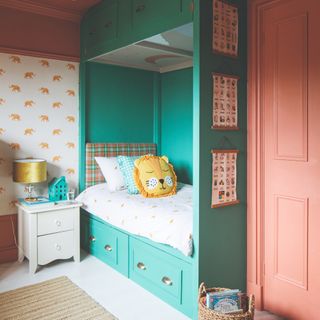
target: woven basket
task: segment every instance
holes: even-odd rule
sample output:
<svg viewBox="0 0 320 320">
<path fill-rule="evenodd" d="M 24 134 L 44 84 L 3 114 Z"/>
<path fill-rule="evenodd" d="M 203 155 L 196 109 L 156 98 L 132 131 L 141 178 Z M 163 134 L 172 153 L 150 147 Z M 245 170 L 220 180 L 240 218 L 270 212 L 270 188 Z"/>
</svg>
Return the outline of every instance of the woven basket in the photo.
<svg viewBox="0 0 320 320">
<path fill-rule="evenodd" d="M 201 320 L 254 320 L 254 297 L 252 294 L 249 298 L 249 302 L 248 311 L 244 313 L 240 312 L 235 314 L 225 314 L 217 312 L 206 307 L 206 293 L 211 292 L 216 292 L 229 290 L 225 288 L 212 288 L 206 289 L 204 283 L 200 284 L 199 293 L 198 303 L 199 307 L 199 315 L 198 319 Z"/>
</svg>

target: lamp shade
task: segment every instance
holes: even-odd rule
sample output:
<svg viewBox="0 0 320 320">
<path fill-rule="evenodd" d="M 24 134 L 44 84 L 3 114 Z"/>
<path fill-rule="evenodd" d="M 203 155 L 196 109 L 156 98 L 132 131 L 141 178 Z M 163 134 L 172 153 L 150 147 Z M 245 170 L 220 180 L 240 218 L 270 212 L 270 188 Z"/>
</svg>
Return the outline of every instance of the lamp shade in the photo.
<svg viewBox="0 0 320 320">
<path fill-rule="evenodd" d="M 28 184 L 44 182 L 47 180 L 47 162 L 42 159 L 21 159 L 13 161 L 13 181 L 15 182 Z"/>
</svg>

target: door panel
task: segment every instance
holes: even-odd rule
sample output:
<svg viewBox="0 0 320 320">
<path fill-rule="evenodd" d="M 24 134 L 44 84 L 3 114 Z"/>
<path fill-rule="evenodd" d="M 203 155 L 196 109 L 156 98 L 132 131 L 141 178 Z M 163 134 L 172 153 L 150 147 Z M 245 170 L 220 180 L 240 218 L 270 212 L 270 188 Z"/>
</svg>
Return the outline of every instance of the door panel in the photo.
<svg viewBox="0 0 320 320">
<path fill-rule="evenodd" d="M 136 31 L 144 31 L 145 29 L 157 24 L 163 24 L 163 19 L 170 20 L 177 20 L 181 12 L 181 0 L 165 0 L 161 1 L 147 0 L 133 0 L 133 8 L 132 6 L 133 14 L 133 29 Z"/>
<path fill-rule="evenodd" d="M 274 39 L 275 50 L 274 73 L 275 96 L 274 107 L 275 124 L 276 150 L 276 159 L 299 160 L 307 160 L 307 80 L 307 15 L 303 13 L 289 18 L 279 19 L 274 26 L 276 34 L 276 39 Z M 295 35 L 287 37 L 290 34 Z M 283 105 L 291 107 L 286 108 Z"/>
<path fill-rule="evenodd" d="M 320 2 L 315 0 L 291 0 L 287 1 L 276 1 L 263 11 L 262 26 L 264 42 L 262 49 L 262 114 L 264 157 L 264 167 L 263 173 L 264 183 L 265 265 L 264 288 L 264 308 L 291 319 L 317 319 L 319 310 L 318 301 L 320 297 L 320 234 L 319 230 L 320 222 L 320 127 L 319 123 L 320 117 L 320 43 L 316 32 L 320 29 Z"/>
<path fill-rule="evenodd" d="M 307 247 L 308 225 L 308 212 L 307 199 L 275 195 L 275 218 L 274 225 L 275 229 L 274 250 L 275 250 L 274 255 L 275 259 L 274 264 L 274 276 L 278 279 L 306 289 L 307 281 Z"/>
<path fill-rule="evenodd" d="M 90 56 L 92 52 L 96 52 L 96 48 L 101 46 L 106 43 L 109 43 L 116 40 L 118 36 L 118 0 L 111 0 L 96 8 L 89 13 L 83 23 L 84 50 L 85 56 L 88 57 Z"/>
</svg>

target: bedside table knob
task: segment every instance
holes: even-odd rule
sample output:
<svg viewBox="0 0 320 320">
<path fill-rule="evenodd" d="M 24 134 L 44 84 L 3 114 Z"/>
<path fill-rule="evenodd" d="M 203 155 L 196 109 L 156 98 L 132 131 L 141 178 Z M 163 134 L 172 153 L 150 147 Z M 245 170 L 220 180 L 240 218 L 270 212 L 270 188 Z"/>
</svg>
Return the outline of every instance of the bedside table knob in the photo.
<svg viewBox="0 0 320 320">
<path fill-rule="evenodd" d="M 59 220 L 55 220 L 55 222 L 56 226 L 60 227 L 61 225 L 61 221 Z"/>
<path fill-rule="evenodd" d="M 55 247 L 57 251 L 61 251 L 61 245 L 57 244 L 55 244 Z"/>
</svg>

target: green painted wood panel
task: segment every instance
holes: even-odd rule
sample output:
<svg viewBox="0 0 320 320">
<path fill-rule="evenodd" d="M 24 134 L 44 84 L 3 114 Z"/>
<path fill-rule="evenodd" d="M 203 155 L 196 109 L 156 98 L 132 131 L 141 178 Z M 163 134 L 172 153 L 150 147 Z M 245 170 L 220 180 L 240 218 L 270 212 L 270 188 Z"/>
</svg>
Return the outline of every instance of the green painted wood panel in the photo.
<svg viewBox="0 0 320 320">
<path fill-rule="evenodd" d="M 192 6 L 192 0 L 105 0 L 88 11 L 81 22 L 81 61 L 87 61 L 102 54 L 128 45 L 160 33 L 191 22 L 193 17 Z M 116 13 L 110 18 L 107 13 L 112 10 Z M 104 34 L 107 36 L 103 38 L 99 37 Z M 112 25 L 107 24 L 112 21 Z"/>
<path fill-rule="evenodd" d="M 86 74 L 86 105 L 85 112 L 86 142 L 153 142 L 154 126 L 153 76 L 153 72 L 94 63 L 87 63 Z"/>
<path fill-rule="evenodd" d="M 192 144 L 193 131 L 192 133 L 193 111 L 193 96 L 192 92 L 193 88 L 192 79 L 193 69 L 187 69 L 161 74 L 161 142 L 160 146 L 161 154 L 168 156 L 169 160 L 173 164 L 179 181 L 192 184 L 193 151 Z"/>
<path fill-rule="evenodd" d="M 194 196 L 194 233 L 195 249 L 194 288 L 195 300 L 197 295 L 196 288 L 202 280 L 209 286 L 220 286 L 245 289 L 246 285 L 246 135 L 247 127 L 246 70 L 247 66 L 246 59 L 246 2 L 238 1 L 230 1 L 238 6 L 240 15 L 239 38 L 239 57 L 235 59 L 212 53 L 212 1 L 195 0 L 194 27 L 194 105 L 193 140 L 194 170 L 193 174 Z M 211 209 L 211 185 L 212 181 L 211 160 L 211 149 L 224 147 L 240 149 L 238 164 L 238 197 L 242 203 L 234 206 Z M 240 76 L 238 101 L 239 107 L 239 131 L 216 131 L 211 129 L 212 109 L 212 82 L 211 75 L 212 71 L 228 74 L 234 74 Z M 196 307 L 195 309 L 194 319 L 196 319 Z"/>
</svg>

